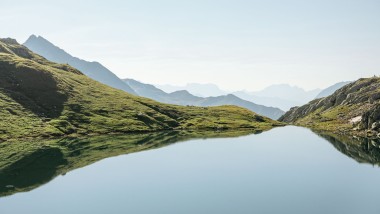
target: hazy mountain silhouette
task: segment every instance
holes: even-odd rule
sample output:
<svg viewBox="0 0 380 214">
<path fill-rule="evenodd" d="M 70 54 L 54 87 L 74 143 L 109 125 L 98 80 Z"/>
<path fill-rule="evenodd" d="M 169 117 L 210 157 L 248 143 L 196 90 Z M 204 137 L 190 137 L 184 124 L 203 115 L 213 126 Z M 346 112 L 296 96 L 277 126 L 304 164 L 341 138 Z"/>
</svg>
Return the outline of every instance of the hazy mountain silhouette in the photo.
<svg viewBox="0 0 380 214">
<path fill-rule="evenodd" d="M 314 99 L 321 90 L 319 89 L 318 89 L 307 91 L 299 87 L 286 84 L 275 84 L 277 85 L 272 85 L 260 91 L 254 92 L 251 94 L 253 95 L 261 97 L 274 97 L 297 102 L 302 103 L 306 103 L 309 101 Z"/>
<path fill-rule="evenodd" d="M 125 79 L 124 81 L 133 89 L 140 95 L 161 102 L 180 105 L 208 106 L 231 105 L 235 105 L 246 108 L 257 113 L 268 117 L 274 119 L 278 119 L 284 112 L 277 108 L 260 105 L 244 100 L 234 95 L 230 94 L 220 96 L 208 97 L 203 97 L 195 96 L 185 90 L 181 90 L 170 93 L 167 93 L 160 89 L 154 86 L 149 84 L 145 84 L 135 80 L 131 79 Z"/>
<path fill-rule="evenodd" d="M 279 108 L 285 111 L 289 110 L 291 107 L 298 106 L 302 105 L 314 99 L 321 90 L 319 89 L 308 91 L 298 87 L 285 84 L 272 85 L 262 90 L 258 91 L 241 91 L 229 92 L 219 88 L 216 84 L 204 84 L 190 83 L 184 86 L 162 85 L 156 85 L 156 87 L 168 93 L 180 90 L 186 90 L 195 95 L 202 97 L 216 96 L 220 96 L 229 94 L 233 94 L 241 99 L 245 100 L 261 105 Z"/>
<path fill-rule="evenodd" d="M 174 92 L 176 91 L 185 90 L 194 95 L 202 97 L 217 96 L 225 95 L 229 93 L 228 92 L 221 89 L 216 85 L 214 84 L 206 83 L 208 84 L 194 83 L 189 83 L 184 86 L 180 86 L 168 85 L 169 84 L 163 85 L 156 85 L 156 87 L 168 93 Z"/>
<path fill-rule="evenodd" d="M 137 94 L 133 90 L 113 73 L 101 64 L 97 62 L 91 62 L 80 59 L 72 56 L 63 50 L 53 44 L 47 40 L 40 36 L 31 35 L 23 45 L 25 46 L 34 52 L 42 56 L 51 61 L 64 64 L 68 64 L 79 70 L 89 77 L 97 81 L 117 89 L 120 89 L 132 94 Z"/>
<path fill-rule="evenodd" d="M 276 97 L 264 97 L 253 95 L 252 92 L 242 91 L 237 91 L 232 93 L 233 94 L 242 99 L 256 103 L 256 104 L 268 106 L 275 107 L 279 108 L 285 111 L 289 110 L 290 108 L 296 106 L 304 104 L 296 101 L 288 100 Z"/>
<path fill-rule="evenodd" d="M 315 97 L 316 99 L 319 98 L 326 97 L 332 95 L 335 91 L 348 84 L 352 82 L 350 81 L 346 81 L 344 82 L 340 82 L 333 85 L 323 90 Z"/>
<path fill-rule="evenodd" d="M 272 85 L 263 89 L 263 90 L 252 92 L 245 91 L 241 91 L 233 92 L 233 94 L 243 99 L 251 101 L 261 105 L 277 107 L 281 109 L 286 111 L 295 106 L 299 106 L 304 104 L 314 99 L 317 94 L 321 91 L 320 89 L 310 90 L 312 91 L 307 91 L 301 88 L 295 86 L 291 86 L 287 84 L 278 84 L 276 85 Z"/>
</svg>

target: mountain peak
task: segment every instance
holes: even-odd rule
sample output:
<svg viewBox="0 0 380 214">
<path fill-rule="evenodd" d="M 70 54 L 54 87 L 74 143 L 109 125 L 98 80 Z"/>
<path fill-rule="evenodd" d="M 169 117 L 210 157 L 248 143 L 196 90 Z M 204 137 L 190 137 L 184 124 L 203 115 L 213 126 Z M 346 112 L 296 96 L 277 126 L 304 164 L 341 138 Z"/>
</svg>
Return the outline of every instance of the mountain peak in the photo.
<svg viewBox="0 0 380 214">
<path fill-rule="evenodd" d="M 52 43 L 43 37 L 41 36 L 37 36 L 33 34 L 25 41 L 24 45 L 34 44 L 37 43 L 42 43 L 43 45 L 47 45 L 52 46 L 58 48 L 57 46 L 56 46 Z"/>
<path fill-rule="evenodd" d="M 18 41 L 12 38 L 0 38 L 0 41 L 6 44 L 13 45 L 19 45 L 19 43 L 17 42 Z"/>
<path fill-rule="evenodd" d="M 37 39 L 37 36 L 33 34 L 32 35 L 31 34 L 27 40 L 28 42 L 28 40 L 32 40 Z"/>
<path fill-rule="evenodd" d="M 189 95 L 194 96 L 191 94 L 186 90 L 179 90 L 171 93 L 170 94 L 185 95 Z"/>
<path fill-rule="evenodd" d="M 228 94 L 224 96 L 231 99 L 237 99 L 235 98 L 239 99 L 236 95 L 232 94 Z"/>
<path fill-rule="evenodd" d="M 105 67 L 98 62 L 90 61 L 86 61 L 73 56 L 68 53 L 64 50 L 60 48 L 41 36 L 31 35 L 28 39 L 24 44 L 27 48 L 36 53 L 44 57 L 50 61 L 63 64 L 68 64 L 76 68 L 81 71 L 86 75 L 102 83 L 118 89 L 120 89 L 132 94 L 136 94 L 127 84 L 120 79 L 113 73 Z"/>
</svg>

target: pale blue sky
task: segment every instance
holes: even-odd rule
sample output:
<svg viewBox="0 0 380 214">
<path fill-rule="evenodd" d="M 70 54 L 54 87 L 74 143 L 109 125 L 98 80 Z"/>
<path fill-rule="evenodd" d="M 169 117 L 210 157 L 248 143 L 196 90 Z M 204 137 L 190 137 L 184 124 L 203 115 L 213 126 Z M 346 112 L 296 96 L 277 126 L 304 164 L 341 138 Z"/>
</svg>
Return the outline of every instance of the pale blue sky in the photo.
<svg viewBox="0 0 380 214">
<path fill-rule="evenodd" d="M 325 87 L 339 81 L 355 79 L 380 74 L 380 0 L 374 0 L 245 0 L 200 0 L 182 1 L 178 0 L 90 1 L 67 0 L 63 1 L 33 1 L 1 0 L 0 37 L 12 37 L 23 43 L 30 34 L 40 35 L 74 55 L 87 60 L 98 61 L 105 65 L 122 78 L 132 78 L 150 83 L 183 85 L 188 82 L 215 83 L 227 90 L 256 90 L 275 83 L 287 83 L 308 89 Z"/>
</svg>

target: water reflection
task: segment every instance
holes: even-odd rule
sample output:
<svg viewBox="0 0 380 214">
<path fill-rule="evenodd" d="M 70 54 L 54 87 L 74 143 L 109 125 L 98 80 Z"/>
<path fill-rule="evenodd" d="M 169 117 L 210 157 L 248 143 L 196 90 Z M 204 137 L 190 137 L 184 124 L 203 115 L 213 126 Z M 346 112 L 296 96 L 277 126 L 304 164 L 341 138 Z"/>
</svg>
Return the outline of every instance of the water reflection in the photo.
<svg viewBox="0 0 380 214">
<path fill-rule="evenodd" d="M 192 139 L 200 138 L 235 137 L 252 134 L 252 131 L 224 132 L 215 132 L 213 131 L 201 132 L 171 131 L 173 132 L 158 132 L 139 134 L 98 136 L 86 138 L 69 138 L 65 139 L 36 142 L 28 142 L 4 143 L 0 144 L 0 156 L 4 157 L 0 162 L 0 197 L 14 194 L 20 192 L 30 191 L 50 181 L 58 175 L 63 175 L 70 171 L 89 165 L 105 158 L 147 150 L 163 147 L 171 144 Z M 361 163 L 367 163 L 380 166 L 380 141 L 362 138 L 354 138 L 346 136 L 339 136 L 328 133 L 315 133 L 330 142 L 337 150 Z"/>
<path fill-rule="evenodd" d="M 0 144 L 0 156 L 5 158 L 0 163 L 0 197 L 15 194 L 13 193 L 29 191 L 42 185 L 48 182 L 58 175 L 63 175 L 72 170 L 80 168 L 109 157 L 152 149 L 158 148 L 182 141 L 199 138 L 235 137 L 252 134 L 252 131 L 246 131 L 225 132 L 205 131 L 199 132 L 179 131 L 143 133 L 123 135 L 99 136 L 87 138 L 71 138 L 38 142 L 30 142 L 4 143 Z"/>
<path fill-rule="evenodd" d="M 64 165 L 67 164 L 67 160 L 65 159 L 63 154 L 60 149 L 51 147 L 44 148 L 38 149 L 29 153 L 25 156 L 1 170 L 0 175 L 0 196 L 8 195 L 18 191 L 27 191 L 39 186 L 44 183 L 49 181 L 56 176 L 56 172 L 60 165 Z"/>
<path fill-rule="evenodd" d="M 347 136 L 335 135 L 331 133 L 324 133 L 314 132 L 318 135 L 322 137 L 331 143 L 337 150 L 360 163 L 366 163 L 378 166 L 380 165 L 380 139 L 363 138 Z"/>
</svg>

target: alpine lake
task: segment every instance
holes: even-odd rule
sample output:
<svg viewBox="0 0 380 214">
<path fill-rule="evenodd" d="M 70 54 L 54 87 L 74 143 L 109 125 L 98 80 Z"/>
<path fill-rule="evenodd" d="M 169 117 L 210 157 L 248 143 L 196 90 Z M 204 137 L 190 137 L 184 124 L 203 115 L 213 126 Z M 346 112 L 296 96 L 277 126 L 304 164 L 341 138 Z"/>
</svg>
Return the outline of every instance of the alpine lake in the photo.
<svg viewBox="0 0 380 214">
<path fill-rule="evenodd" d="M 18 214 L 33 213 L 44 214 L 91 213 L 176 214 L 241 214 L 245 213 L 334 214 L 380 213 L 380 207 L 378 200 L 380 189 L 376 182 L 380 180 L 380 142 L 368 139 L 361 139 L 314 132 L 308 129 L 294 126 L 285 126 L 260 133 L 238 132 L 163 132 L 142 134 L 102 136 L 79 139 L 71 138 L 45 142 L 28 142 L 9 144 L 0 144 L 1 157 L 0 174 L 0 214 Z"/>
</svg>

